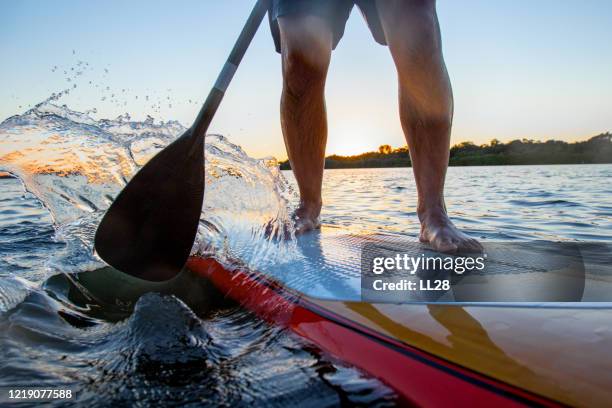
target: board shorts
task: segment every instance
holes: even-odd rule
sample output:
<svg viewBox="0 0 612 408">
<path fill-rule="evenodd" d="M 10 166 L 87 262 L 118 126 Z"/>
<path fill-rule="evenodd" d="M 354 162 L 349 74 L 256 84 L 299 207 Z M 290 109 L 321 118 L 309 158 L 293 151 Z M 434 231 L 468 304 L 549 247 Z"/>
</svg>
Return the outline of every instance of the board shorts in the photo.
<svg viewBox="0 0 612 408">
<path fill-rule="evenodd" d="M 276 49 L 280 54 L 281 48 L 281 44 L 280 33 L 277 19 L 282 16 L 293 15 L 315 15 L 323 18 L 329 22 L 333 30 L 333 49 L 337 46 L 344 33 L 346 23 L 354 6 L 357 5 L 365 19 L 370 30 L 376 42 L 383 45 L 387 45 L 384 33 L 376 5 L 374 0 L 273 0 L 269 12 L 269 16 L 270 26 Z"/>
</svg>

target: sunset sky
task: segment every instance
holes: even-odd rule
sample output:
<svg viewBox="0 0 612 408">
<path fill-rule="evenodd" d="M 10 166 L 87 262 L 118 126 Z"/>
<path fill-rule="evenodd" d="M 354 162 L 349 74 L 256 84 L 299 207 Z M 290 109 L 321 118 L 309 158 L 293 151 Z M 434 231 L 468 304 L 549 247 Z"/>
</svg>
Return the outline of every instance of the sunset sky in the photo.
<svg viewBox="0 0 612 408">
<path fill-rule="evenodd" d="M 136 120 L 150 115 L 163 120 L 176 119 L 188 126 L 192 122 L 255 1 L 249 0 L 132 1 L 28 0 L 7 0 L 0 2 L 0 120 L 23 111 L 57 91 L 77 85 L 70 94 L 59 101 L 78 111 L 97 108 L 96 118 L 113 117 L 128 111 Z M 577 140 L 612 129 L 612 2 L 608 0 L 498 0 L 439 0 L 438 7 L 445 55 L 455 94 L 455 115 L 453 143 L 469 140 L 480 143 L 496 138 L 503 141 L 518 138 Z M 386 47 L 375 44 L 360 14 L 354 9 L 344 37 L 333 56 L 327 89 L 330 131 L 327 154 L 352 154 L 375 149 L 382 144 L 405 145 L 397 113 L 396 74 Z M 275 53 L 267 21 L 262 26 L 237 73 L 210 130 L 225 135 L 254 156 L 286 157 L 279 124 L 279 99 L 281 86 L 280 57 Z M 70 76 L 85 66 L 82 76 Z"/>
</svg>

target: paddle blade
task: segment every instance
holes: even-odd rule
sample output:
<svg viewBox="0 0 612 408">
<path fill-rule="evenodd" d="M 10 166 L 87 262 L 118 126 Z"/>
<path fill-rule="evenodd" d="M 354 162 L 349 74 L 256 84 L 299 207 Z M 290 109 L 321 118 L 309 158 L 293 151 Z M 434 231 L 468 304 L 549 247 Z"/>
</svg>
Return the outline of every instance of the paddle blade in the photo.
<svg viewBox="0 0 612 408">
<path fill-rule="evenodd" d="M 161 151 L 142 168 L 125 187 L 107 211 L 96 231 L 95 240 L 95 249 L 102 259 L 118 270 L 136 277 L 152 281 L 161 281 L 169 279 L 178 274 L 186 262 L 193 244 L 200 218 L 204 192 L 204 137 L 192 137 L 190 130 Z"/>
</svg>

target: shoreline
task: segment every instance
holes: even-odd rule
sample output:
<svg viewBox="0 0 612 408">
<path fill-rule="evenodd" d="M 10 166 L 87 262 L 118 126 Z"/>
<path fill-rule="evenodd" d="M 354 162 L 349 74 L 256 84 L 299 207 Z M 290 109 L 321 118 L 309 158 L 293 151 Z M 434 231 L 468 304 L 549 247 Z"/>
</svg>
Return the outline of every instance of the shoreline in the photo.
<svg viewBox="0 0 612 408">
<path fill-rule="evenodd" d="M 471 142 L 462 142 L 451 147 L 449 154 L 449 167 L 475 166 L 524 165 L 558 165 L 581 164 L 612 164 L 612 135 L 609 131 L 592 137 L 586 140 L 569 143 L 557 140 L 535 141 L 530 139 L 514 140 L 504 144 L 495 138 L 488 144 L 476 145 Z M 330 155 L 325 158 L 325 169 L 364 168 L 383 168 L 412 167 L 408 146 L 394 148 L 388 145 L 381 145 L 378 150 L 350 156 Z M 279 163 L 281 171 L 291 169 L 289 161 L 285 160 Z"/>
<path fill-rule="evenodd" d="M 582 165 L 603 165 L 612 164 L 612 161 L 608 162 L 593 162 L 571 163 L 542 163 L 498 164 L 449 164 L 448 168 L 453 167 L 503 167 L 505 166 L 510 167 L 533 166 L 559 166 Z M 412 165 L 400 165 L 398 166 L 380 166 L 376 167 L 372 166 L 354 167 L 325 167 L 324 170 L 335 170 L 358 169 L 382 169 L 405 168 L 412 168 Z M 280 171 L 288 171 L 292 169 L 289 167 L 280 167 Z"/>
</svg>

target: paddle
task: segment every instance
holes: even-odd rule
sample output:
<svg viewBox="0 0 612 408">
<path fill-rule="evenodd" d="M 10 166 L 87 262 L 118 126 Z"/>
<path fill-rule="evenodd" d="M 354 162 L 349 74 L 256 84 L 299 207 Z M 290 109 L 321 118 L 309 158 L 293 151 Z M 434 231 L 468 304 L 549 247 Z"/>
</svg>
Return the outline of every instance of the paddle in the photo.
<svg viewBox="0 0 612 408">
<path fill-rule="evenodd" d="M 152 281 L 168 280 L 178 274 L 186 262 L 194 241 L 201 214 L 204 192 L 204 137 L 210 123 L 239 64 L 268 9 L 269 0 L 258 0 L 192 127 L 175 141 L 157 154 L 138 172 L 119 194 L 105 214 L 96 232 L 95 239 L 95 249 L 101 258 L 114 268 L 133 276 Z"/>
</svg>

